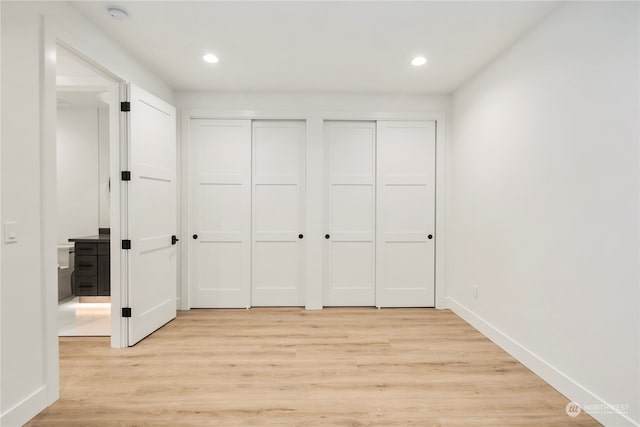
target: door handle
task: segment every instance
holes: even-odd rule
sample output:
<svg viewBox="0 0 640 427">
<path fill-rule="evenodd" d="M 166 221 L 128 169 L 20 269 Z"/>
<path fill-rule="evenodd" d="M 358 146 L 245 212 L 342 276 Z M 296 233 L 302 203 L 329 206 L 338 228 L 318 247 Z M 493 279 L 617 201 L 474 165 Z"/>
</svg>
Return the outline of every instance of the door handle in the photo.
<svg viewBox="0 0 640 427">
<path fill-rule="evenodd" d="M 325 236 L 325 239 L 330 239 L 330 235 L 329 234 L 325 234 L 324 238 Z"/>
<path fill-rule="evenodd" d="M 172 235 L 171 237 L 171 241 L 172 245 L 174 245 L 180 240 L 176 237 L 178 236 Z"/>
<path fill-rule="evenodd" d="M 198 235 L 197 234 L 193 234 L 192 238 L 195 240 L 196 239 L 198 239 Z"/>
<path fill-rule="evenodd" d="M 303 239 L 304 235 L 303 234 L 299 234 L 298 237 L 299 239 Z"/>
<path fill-rule="evenodd" d="M 431 240 L 433 237 L 433 236 L 434 235 L 430 234 L 426 237 Z"/>
</svg>

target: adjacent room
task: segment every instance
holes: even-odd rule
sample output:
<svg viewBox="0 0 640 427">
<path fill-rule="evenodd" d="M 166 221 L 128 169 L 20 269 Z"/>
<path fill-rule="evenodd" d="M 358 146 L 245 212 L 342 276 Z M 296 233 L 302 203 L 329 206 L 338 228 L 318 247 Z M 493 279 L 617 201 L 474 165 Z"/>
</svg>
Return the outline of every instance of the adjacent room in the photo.
<svg viewBox="0 0 640 427">
<path fill-rule="evenodd" d="M 111 327 L 110 316 L 110 236 L 109 217 L 110 213 L 109 124 L 110 82 L 89 66 L 76 58 L 72 53 L 61 47 L 57 51 L 56 86 L 57 118 L 56 134 L 57 222 L 59 336 L 109 336 Z"/>
<path fill-rule="evenodd" d="M 0 281 L 1 351 L 0 426 L 174 425 L 251 426 L 640 426 L 640 2 L 490 1 L 125 1 L 1 1 Z"/>
</svg>

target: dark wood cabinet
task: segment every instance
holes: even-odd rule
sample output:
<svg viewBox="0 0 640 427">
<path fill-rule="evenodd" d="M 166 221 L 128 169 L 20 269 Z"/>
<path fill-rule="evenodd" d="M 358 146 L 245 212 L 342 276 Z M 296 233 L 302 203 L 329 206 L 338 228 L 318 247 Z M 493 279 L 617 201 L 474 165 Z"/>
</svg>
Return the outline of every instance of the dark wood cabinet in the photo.
<svg viewBox="0 0 640 427">
<path fill-rule="evenodd" d="M 98 262 L 97 269 L 97 291 L 99 296 L 106 296 L 110 295 L 110 269 L 109 244 L 99 244 L 99 246 L 106 246 L 106 254 L 101 254 L 99 249 L 97 258 Z"/>
<path fill-rule="evenodd" d="M 75 266 L 72 281 L 72 285 L 75 295 L 80 296 L 110 296 L 110 243 L 108 234 L 83 238 L 68 239 L 75 243 Z"/>
</svg>

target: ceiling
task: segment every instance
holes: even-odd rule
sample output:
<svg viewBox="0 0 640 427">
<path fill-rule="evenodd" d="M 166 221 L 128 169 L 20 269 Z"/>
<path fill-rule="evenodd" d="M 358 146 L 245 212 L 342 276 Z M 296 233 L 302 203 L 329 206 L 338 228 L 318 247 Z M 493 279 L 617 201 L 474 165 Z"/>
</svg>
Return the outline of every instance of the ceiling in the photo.
<svg viewBox="0 0 640 427">
<path fill-rule="evenodd" d="M 63 91 L 57 91 L 57 106 L 62 108 L 75 107 L 107 108 L 109 105 L 108 100 L 109 92 L 88 91 Z"/>
<path fill-rule="evenodd" d="M 108 90 L 110 81 L 97 72 L 97 71 L 73 54 L 64 49 L 57 49 L 56 74 L 56 85 L 58 91 L 103 91 Z"/>
<path fill-rule="evenodd" d="M 110 81 L 100 74 L 89 65 L 85 63 L 76 56 L 64 49 L 60 48 L 57 52 L 56 77 L 57 106 L 61 108 L 72 107 L 84 107 L 103 108 L 108 106 L 109 87 Z"/>
<path fill-rule="evenodd" d="M 444 1 L 420 2 L 389 1 L 367 2 L 358 1 L 322 2 L 166 1 L 115 1 L 71 1 L 72 5 L 177 91 L 257 91 L 314 92 L 319 91 L 397 93 L 450 93 L 471 77 L 557 7 L 559 2 L 466 2 Z M 126 20 L 115 20 L 106 11 L 114 5 L 126 10 L 129 16 Z M 409 63 L 418 53 L 427 56 L 427 66 L 415 67 Z M 221 60 L 216 64 L 206 64 L 201 57 L 211 51 Z"/>
</svg>

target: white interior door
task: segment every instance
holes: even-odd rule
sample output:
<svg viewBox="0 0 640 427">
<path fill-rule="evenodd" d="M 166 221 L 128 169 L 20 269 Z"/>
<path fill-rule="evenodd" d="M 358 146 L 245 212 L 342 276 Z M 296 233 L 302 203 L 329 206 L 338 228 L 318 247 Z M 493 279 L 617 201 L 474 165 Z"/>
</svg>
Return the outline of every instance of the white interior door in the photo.
<svg viewBox="0 0 640 427">
<path fill-rule="evenodd" d="M 414 122 L 378 121 L 377 144 L 377 240 L 376 267 L 377 271 L 376 304 L 380 307 L 433 307 L 435 302 L 434 274 L 435 210 L 435 122 Z"/>
<path fill-rule="evenodd" d="M 172 237 L 176 232 L 176 119 L 174 107 L 137 87 L 130 85 L 129 142 L 129 160 L 131 179 L 127 191 L 127 234 L 131 243 L 131 249 L 127 251 L 128 275 L 128 299 L 131 315 L 128 324 L 129 345 L 133 345 L 174 318 L 176 314 L 176 247 Z"/>
<path fill-rule="evenodd" d="M 327 185 L 326 189 L 327 217 L 326 229 L 324 289 L 324 306 L 375 306 L 375 196 L 376 164 L 376 122 L 359 122 L 337 121 L 325 123 L 324 130 Z"/>
<path fill-rule="evenodd" d="M 190 158 L 192 192 L 191 203 L 191 232 L 189 250 L 190 272 L 191 308 L 244 308 L 250 306 L 251 270 L 251 120 L 226 120 L 192 119 L 190 123 Z"/>
<path fill-rule="evenodd" d="M 304 240 L 303 219 L 305 149 L 305 123 L 297 121 L 253 121 L 253 130 L 253 257 L 251 306 L 304 306 L 304 292 L 302 276 L 302 248 Z"/>
</svg>

